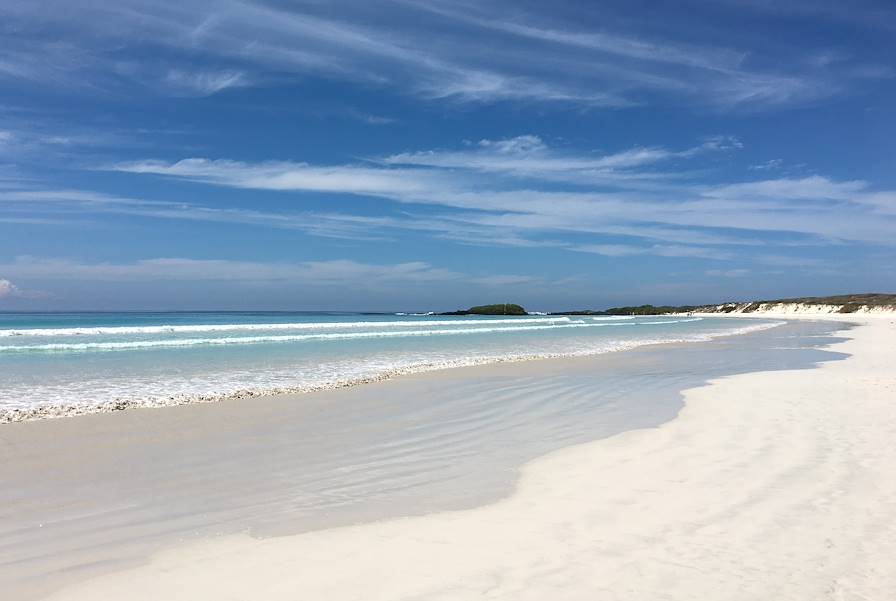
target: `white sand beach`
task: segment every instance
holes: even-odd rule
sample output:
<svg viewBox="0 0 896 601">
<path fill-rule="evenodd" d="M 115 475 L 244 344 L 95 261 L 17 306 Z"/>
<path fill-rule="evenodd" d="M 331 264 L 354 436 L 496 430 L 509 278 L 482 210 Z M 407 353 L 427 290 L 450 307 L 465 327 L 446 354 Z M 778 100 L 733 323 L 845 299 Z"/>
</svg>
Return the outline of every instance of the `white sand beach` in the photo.
<svg viewBox="0 0 896 601">
<path fill-rule="evenodd" d="M 264 539 L 238 535 L 175 546 L 155 554 L 147 564 L 99 576 L 56 592 L 51 600 L 138 599 L 323 599 L 332 600 L 459 599 L 715 599 L 886 600 L 896 598 L 896 429 L 896 320 L 891 316 L 845 316 L 861 325 L 845 333 L 849 340 L 832 347 L 851 356 L 810 370 L 752 373 L 728 377 L 686 392 L 686 405 L 677 418 L 657 428 L 637 430 L 552 453 L 527 465 L 513 495 L 484 507 Z"/>
<path fill-rule="evenodd" d="M 0 601 L 896 601 L 896 0 L 626 2 L 267 0 L 0 0 L 0 501 Z"/>
</svg>

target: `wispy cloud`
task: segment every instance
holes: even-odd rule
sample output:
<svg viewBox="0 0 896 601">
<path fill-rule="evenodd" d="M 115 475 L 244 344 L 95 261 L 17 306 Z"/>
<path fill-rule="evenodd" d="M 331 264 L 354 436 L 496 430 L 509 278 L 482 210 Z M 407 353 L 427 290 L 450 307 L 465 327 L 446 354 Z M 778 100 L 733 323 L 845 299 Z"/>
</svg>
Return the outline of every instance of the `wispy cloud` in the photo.
<svg viewBox="0 0 896 601">
<path fill-rule="evenodd" d="M 418 261 L 384 264 L 367 263 L 343 259 L 295 262 L 269 262 L 216 259 L 197 259 L 177 257 L 152 258 L 128 262 L 88 262 L 65 258 L 21 256 L 5 264 L 0 264 L 0 272 L 25 280 L 48 282 L 118 282 L 191 281 L 242 283 L 264 283 L 277 285 L 373 289 L 432 284 L 453 284 L 487 288 L 518 285 L 541 280 L 527 275 L 503 274 L 472 275 Z M 26 297 L 26 293 L 5 279 L 0 279 L 0 297 Z"/>
<path fill-rule="evenodd" d="M 649 255 L 680 258 L 685 257 L 718 260 L 728 260 L 734 256 L 729 252 L 711 248 L 695 246 L 671 245 L 653 245 L 643 246 L 616 244 L 585 244 L 571 247 L 571 250 L 602 255 L 612 257 L 623 257 L 639 255 Z"/>
<path fill-rule="evenodd" d="M 424 191 L 437 182 L 430 182 L 434 174 L 418 171 L 372 168 L 355 165 L 315 166 L 306 163 L 270 162 L 252 164 L 228 160 L 213 160 L 202 158 L 191 158 L 172 163 L 153 160 L 118 164 L 111 168 L 117 171 L 161 175 L 195 180 L 220 185 L 253 189 L 276 190 L 303 190 L 325 192 L 342 192 L 371 195 L 398 195 Z"/>
<path fill-rule="evenodd" d="M 811 176 L 797 179 L 785 178 L 764 180 L 732 184 L 719 186 L 706 191 L 703 196 L 723 199 L 740 200 L 762 199 L 779 200 L 842 200 L 861 199 L 860 193 L 864 191 L 868 186 L 866 182 L 857 180 L 838 182 L 822 176 Z"/>
<path fill-rule="evenodd" d="M 183 148 L 185 131 L 158 129 L 149 130 L 137 128 L 117 127 L 110 128 L 104 114 L 77 115 L 59 114 L 24 115 L 16 114 L 17 107 L 0 107 L 0 161 L 7 161 L 19 167 L 27 167 L 38 171 L 60 168 L 73 168 L 96 162 L 98 156 L 117 155 L 139 149 L 145 152 L 150 145 L 156 150 L 168 146 Z"/>
<path fill-rule="evenodd" d="M 543 278 L 529 275 L 497 275 L 491 276 L 472 278 L 471 282 L 491 287 L 506 287 L 543 282 Z"/>
<path fill-rule="evenodd" d="M 330 213 L 261 211 L 252 209 L 215 207 L 186 202 L 164 201 L 118 196 L 93 191 L 65 189 L 26 189 L 0 187 L 0 206 L 4 207 L 7 216 L 0 218 L 2 222 L 62 225 L 83 225 L 77 217 L 85 215 L 132 216 L 161 219 L 233 224 L 301 231 L 316 236 L 366 241 L 388 239 L 382 232 L 393 224 L 393 220 L 389 218 Z"/>
<path fill-rule="evenodd" d="M 179 69 L 169 69 L 164 78 L 164 82 L 174 90 L 182 90 L 185 94 L 202 96 L 213 94 L 229 88 L 242 87 L 249 85 L 248 78 L 244 72 L 231 70 L 219 71 L 186 71 Z"/>
<path fill-rule="evenodd" d="M 416 151 L 376 158 L 362 164 L 325 166 L 302 163 L 247 163 L 191 158 L 176 162 L 142 161 L 112 166 L 115 170 L 175 177 L 245 189 L 337 193 L 372 196 L 403 204 L 450 208 L 437 219 L 393 218 L 382 225 L 430 230 L 441 236 L 476 243 L 492 238 L 536 245 L 554 243 L 531 237 L 536 232 L 568 232 L 641 239 L 641 252 L 673 256 L 677 248 L 695 247 L 693 256 L 720 258 L 728 253 L 699 250 L 704 247 L 735 244 L 756 245 L 758 232 L 781 234 L 781 244 L 800 245 L 823 239 L 892 244 L 892 191 L 874 190 L 862 180 L 838 181 L 822 176 L 765 179 L 723 184 L 708 184 L 701 182 L 702 158 L 739 148 L 738 140 L 715 138 L 685 150 L 635 148 L 611 153 L 578 153 L 554 149 L 537 136 L 528 135 L 502 140 L 483 140 L 459 150 Z M 632 245 L 632 241 L 600 241 L 599 246 Z M 665 171 L 656 168 L 673 160 L 677 169 Z M 557 184 L 572 188 L 558 190 Z"/>
<path fill-rule="evenodd" d="M 10 24 L 1 46 L 0 77 L 38 84 L 51 81 L 82 89 L 120 88 L 123 82 L 134 79 L 162 94 L 211 94 L 225 89 L 278 78 L 311 75 L 379 86 L 430 98 L 483 102 L 514 100 L 616 107 L 649 102 L 659 93 L 703 105 L 756 107 L 804 102 L 840 92 L 842 81 L 871 68 L 848 60 L 805 68 L 803 46 L 786 49 L 754 37 L 746 47 L 724 47 L 671 26 L 649 35 L 635 32 L 608 7 L 591 27 L 537 7 L 530 13 L 510 3 L 468 4 L 437 2 L 358 4 L 307 3 L 287 5 L 253 1 L 184 0 L 177 3 L 140 0 L 122 0 L 113 4 L 92 0 L 47 9 L 39 3 L 13 0 L 0 9 L 0 17 Z M 776 69 L 763 68 L 762 56 L 774 58 Z"/>
<path fill-rule="evenodd" d="M 348 110 L 348 115 L 355 119 L 370 125 L 389 125 L 398 122 L 397 118 L 371 114 L 356 110 Z"/>
<path fill-rule="evenodd" d="M 764 162 L 758 164 L 750 165 L 749 168 L 751 170 L 760 171 L 764 171 L 777 170 L 781 168 L 783 164 L 783 159 L 771 159 Z"/>
<path fill-rule="evenodd" d="M 752 273 L 750 269 L 744 268 L 737 268 L 733 269 L 723 269 L 725 270 L 716 269 L 706 270 L 706 275 L 713 277 L 738 278 L 745 277 Z"/>
<path fill-rule="evenodd" d="M 796 178 L 781 177 L 720 184 L 706 184 L 706 162 L 721 153 L 736 152 L 741 144 L 734 138 L 714 137 L 682 150 L 658 147 L 623 149 L 611 152 L 585 152 L 553 147 L 536 135 L 469 143 L 458 149 L 405 152 L 339 166 L 291 162 L 248 162 L 195 158 L 173 161 L 143 160 L 112 165 L 110 170 L 179 179 L 238 189 L 283 194 L 295 199 L 297 210 L 268 210 L 223 207 L 193 202 L 151 200 L 76 190 L 9 187 L 0 191 L 8 218 L 53 219 L 90 213 L 225 223 L 302 231 L 310 235 L 361 241 L 401 239 L 402 232 L 412 231 L 465 245 L 562 249 L 618 258 L 648 256 L 719 261 L 778 249 L 799 258 L 816 246 L 855 243 L 892 245 L 896 218 L 893 208 L 896 191 L 876 190 L 862 180 L 839 181 L 818 175 Z M 346 210 L 300 211 L 302 194 L 371 197 L 378 203 L 374 214 L 354 214 Z"/>
<path fill-rule="evenodd" d="M 684 174 L 659 173 L 651 174 L 644 167 L 690 159 L 706 154 L 737 149 L 743 145 L 735 138 L 718 136 L 708 139 L 698 146 L 679 151 L 655 147 L 637 147 L 613 153 L 587 155 L 550 147 L 538 136 L 522 135 L 510 139 L 496 140 L 484 139 L 465 149 L 457 151 L 433 150 L 395 154 L 375 161 L 387 165 L 426 167 L 444 169 L 462 169 L 493 174 L 503 174 L 519 178 L 533 178 L 566 183 L 599 184 L 628 180 L 629 186 L 658 177 L 677 178 Z"/>
<path fill-rule="evenodd" d="M 515 180 L 527 179 L 583 185 L 610 184 L 635 188 L 649 187 L 654 179 L 680 179 L 688 172 L 667 173 L 647 171 L 643 168 L 671 161 L 693 159 L 705 154 L 739 148 L 739 141 L 731 138 L 713 138 L 697 146 L 678 151 L 661 148 L 635 148 L 608 154 L 584 155 L 551 148 L 537 136 L 525 135 L 503 140 L 484 140 L 461 150 L 433 150 L 401 153 L 383 157 L 370 157 L 365 164 L 333 165 L 312 165 L 307 163 L 277 162 L 248 163 L 221 159 L 191 158 L 173 162 L 146 160 L 111 165 L 110 170 L 168 176 L 233 187 L 272 190 L 299 190 L 379 195 L 419 202 L 428 202 L 435 190 L 461 191 L 472 188 L 471 183 L 479 174 L 502 175 Z"/>
<path fill-rule="evenodd" d="M 22 278 L 54 280 L 115 281 L 179 280 L 272 281 L 286 281 L 311 284 L 344 283 L 350 281 L 372 283 L 441 281 L 459 279 L 462 275 L 452 271 L 433 267 L 423 262 L 410 262 L 387 265 L 368 264 L 347 260 L 313 261 L 297 263 L 266 263 L 251 261 L 217 260 L 201 260 L 186 258 L 155 258 L 122 263 L 112 262 L 89 263 L 70 259 L 21 256 L 12 262 L 0 266 L 4 273 L 10 273 Z"/>
</svg>

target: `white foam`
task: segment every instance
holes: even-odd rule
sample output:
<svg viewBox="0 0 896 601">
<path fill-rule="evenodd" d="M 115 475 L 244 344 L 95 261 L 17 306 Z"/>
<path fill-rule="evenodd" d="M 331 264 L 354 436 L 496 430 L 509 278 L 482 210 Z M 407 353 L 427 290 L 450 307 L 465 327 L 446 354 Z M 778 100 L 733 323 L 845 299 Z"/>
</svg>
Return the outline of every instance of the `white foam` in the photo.
<svg viewBox="0 0 896 601">
<path fill-rule="evenodd" d="M 668 319 L 660 321 L 651 321 L 637 322 L 641 325 L 656 325 L 674 323 L 684 323 L 689 322 L 700 321 L 704 318 L 698 317 L 692 317 L 694 318 L 674 319 Z"/>
<path fill-rule="evenodd" d="M 52 343 L 33 345 L 0 345 L 0 352 L 58 351 L 125 350 L 165 347 L 191 347 L 189 346 L 297 342 L 320 340 L 346 340 L 376 338 L 390 338 L 420 336 L 433 336 L 519 332 L 572 328 L 600 327 L 612 324 L 602 324 L 574 322 L 554 325 L 531 325 L 520 327 L 472 328 L 456 329 L 410 330 L 285 335 L 251 336 L 208 338 L 193 338 L 146 340 L 119 342 Z"/>
<path fill-rule="evenodd" d="M 168 325 L 144 326 L 116 326 L 56 328 L 8 329 L 0 330 L 0 337 L 25 336 L 44 336 L 48 337 L 75 336 L 119 335 L 222 332 L 237 331 L 316 330 L 329 329 L 344 329 L 378 327 L 413 327 L 458 326 L 478 325 L 484 323 L 497 324 L 556 323 L 571 322 L 570 317 L 545 318 L 524 318 L 498 319 L 461 317 L 451 320 L 431 320 L 332 322 L 304 323 L 216 324 Z"/>
<path fill-rule="evenodd" d="M 32 352 L 36 351 L 49 352 L 76 351 L 116 351 L 140 349 L 270 343 L 277 343 L 334 340 L 351 340 L 377 338 L 395 338 L 419 336 L 438 336 L 472 334 L 484 334 L 577 328 L 585 328 L 617 326 L 659 325 L 699 321 L 703 318 L 690 318 L 686 319 L 641 322 L 611 323 L 588 323 L 566 319 L 567 323 L 544 325 L 527 324 L 520 327 L 467 327 L 460 329 L 405 330 L 335 333 L 228 337 L 210 338 L 180 338 L 149 340 L 70 343 L 57 343 L 18 345 L 0 345 L 0 352 Z M 514 320 L 494 320 L 487 323 L 510 323 Z"/>
</svg>

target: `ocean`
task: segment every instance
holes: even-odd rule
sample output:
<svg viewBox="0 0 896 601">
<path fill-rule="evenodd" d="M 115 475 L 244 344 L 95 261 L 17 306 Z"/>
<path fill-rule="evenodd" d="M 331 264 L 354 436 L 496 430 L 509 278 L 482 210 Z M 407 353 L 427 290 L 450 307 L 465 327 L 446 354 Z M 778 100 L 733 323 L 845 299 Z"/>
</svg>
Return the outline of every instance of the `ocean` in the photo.
<svg viewBox="0 0 896 601">
<path fill-rule="evenodd" d="M 195 313 L 0 313 L 0 421 L 59 416 L 140 406 L 157 406 L 291 392 L 302 392 L 347 386 L 409 373 L 461 366 L 538 358 L 589 355 L 626 350 L 647 344 L 698 341 L 771 327 L 778 322 L 680 316 L 656 317 L 558 316 L 497 317 L 343 313 L 199 312 Z"/>
</svg>

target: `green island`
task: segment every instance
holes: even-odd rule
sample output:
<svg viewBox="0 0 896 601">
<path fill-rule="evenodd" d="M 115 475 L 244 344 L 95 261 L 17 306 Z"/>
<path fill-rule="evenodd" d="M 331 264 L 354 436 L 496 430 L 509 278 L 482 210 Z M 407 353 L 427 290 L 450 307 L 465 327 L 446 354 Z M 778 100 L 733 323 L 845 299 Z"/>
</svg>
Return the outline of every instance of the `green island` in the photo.
<svg viewBox="0 0 896 601">
<path fill-rule="evenodd" d="M 468 309 L 442 313 L 439 315 L 487 315 L 491 316 L 498 315 L 503 315 L 520 316 L 529 314 L 521 305 L 510 303 L 503 304 L 496 304 L 475 306 Z"/>
</svg>

